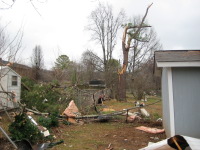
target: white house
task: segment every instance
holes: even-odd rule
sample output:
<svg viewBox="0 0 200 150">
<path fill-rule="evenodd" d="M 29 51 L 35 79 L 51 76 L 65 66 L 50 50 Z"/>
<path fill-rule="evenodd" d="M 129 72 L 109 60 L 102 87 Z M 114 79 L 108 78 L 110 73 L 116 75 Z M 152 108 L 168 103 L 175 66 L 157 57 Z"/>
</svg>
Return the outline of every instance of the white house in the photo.
<svg viewBox="0 0 200 150">
<path fill-rule="evenodd" d="M 20 101 L 21 87 L 21 76 L 9 67 L 7 66 L 0 66 L 0 109 L 3 109 L 3 107 L 9 108 L 13 108 L 17 107 L 17 101 Z"/>
<path fill-rule="evenodd" d="M 200 107 L 200 50 L 172 50 L 168 51 L 155 51 L 155 63 L 157 67 L 161 69 L 162 79 L 162 88 L 163 110 L 163 123 L 167 136 L 170 137 L 178 134 L 198 138 L 200 138 L 200 115 L 199 111 Z"/>
</svg>

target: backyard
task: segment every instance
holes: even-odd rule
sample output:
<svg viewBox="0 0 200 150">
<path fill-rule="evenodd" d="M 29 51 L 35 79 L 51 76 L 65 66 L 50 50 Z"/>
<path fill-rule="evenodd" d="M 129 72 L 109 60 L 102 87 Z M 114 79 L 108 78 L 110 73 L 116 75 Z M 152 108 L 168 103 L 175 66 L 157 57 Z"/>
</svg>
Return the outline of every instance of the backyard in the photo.
<svg viewBox="0 0 200 150">
<path fill-rule="evenodd" d="M 54 150 L 60 150 L 64 149 L 75 150 L 103 150 L 109 147 L 110 149 L 113 148 L 113 150 L 136 150 L 143 147 L 147 146 L 149 142 L 157 142 L 161 140 L 166 138 L 164 133 L 160 134 L 152 134 L 148 133 L 135 129 L 135 127 L 142 126 L 152 127 L 162 129 L 162 124 L 155 121 L 162 116 L 162 111 L 161 102 L 157 103 L 144 108 L 150 113 L 150 118 L 144 118 L 140 120 L 136 120 L 131 123 L 126 123 L 126 116 L 121 116 L 123 115 L 116 116 L 107 122 L 98 122 L 94 120 L 90 119 L 84 119 L 84 124 L 77 124 L 67 125 L 63 124 L 63 121 L 60 121 L 59 126 L 54 128 L 50 129 L 51 135 L 55 135 L 55 141 L 64 140 L 64 143 L 56 146 L 51 149 Z M 109 110 L 114 111 L 112 110 L 118 111 L 127 108 L 134 107 L 134 99 L 129 94 L 127 102 L 121 102 L 114 100 L 105 101 L 103 105 L 98 107 L 99 110 L 103 110 L 103 108 L 107 108 L 108 112 L 101 112 L 104 113 L 110 113 Z M 0 137 L 4 139 L 0 144 L 0 149 L 10 149 L 11 144 L 6 140 L 0 132 Z M 7 130 L 7 127 L 9 122 L 8 118 L 4 115 L 0 124 L 3 128 Z M 155 102 L 161 99 L 159 97 L 151 96 L 145 104 L 147 105 Z M 131 112 L 135 112 L 139 111 L 139 108 L 131 110 Z M 6 147 L 7 143 L 9 146 Z"/>
</svg>

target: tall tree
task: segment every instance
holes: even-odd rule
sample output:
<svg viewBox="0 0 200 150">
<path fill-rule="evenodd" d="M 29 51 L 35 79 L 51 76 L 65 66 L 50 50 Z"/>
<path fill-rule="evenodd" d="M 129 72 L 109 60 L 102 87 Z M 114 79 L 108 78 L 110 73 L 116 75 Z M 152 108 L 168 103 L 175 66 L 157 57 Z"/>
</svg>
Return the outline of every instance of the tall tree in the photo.
<svg viewBox="0 0 200 150">
<path fill-rule="evenodd" d="M 66 55 L 60 55 L 57 59 L 56 58 L 55 67 L 59 69 L 64 70 L 68 68 L 70 64 L 70 60 L 68 56 Z"/>
<path fill-rule="evenodd" d="M 17 0 L 0 0 L 0 10 L 4 10 L 9 9 L 13 7 Z M 37 3 L 43 4 L 42 3 L 46 2 L 46 0 L 42 2 L 43 1 L 35 0 L 28 0 L 27 3 L 29 1 L 31 5 L 35 10 L 38 14 L 39 15 L 41 16 L 40 11 L 39 13 L 37 6 L 36 8 Z"/>
<path fill-rule="evenodd" d="M 103 61 L 99 56 L 98 58 L 97 54 L 90 50 L 86 50 L 82 55 L 82 64 L 85 69 L 85 79 L 86 81 L 84 82 L 87 82 L 95 78 L 99 78 L 100 76 L 103 72 L 104 71 L 103 66 Z M 97 77 L 97 73 L 98 71 L 98 75 Z"/>
<path fill-rule="evenodd" d="M 129 52 L 130 48 L 134 47 L 134 43 L 132 43 L 132 40 L 145 41 L 146 41 L 146 37 L 141 37 L 140 32 L 143 28 L 152 27 L 144 23 L 147 15 L 148 13 L 148 11 L 152 4 L 147 7 L 146 12 L 141 21 L 138 25 L 133 25 L 135 24 L 129 23 L 124 25 L 124 30 L 122 40 L 123 59 L 123 66 L 121 71 L 118 72 L 119 76 L 118 93 L 118 99 L 122 101 L 126 100 L 126 72 L 128 64 L 128 60 Z"/>
<path fill-rule="evenodd" d="M 40 71 L 44 66 L 44 62 L 42 50 L 40 45 L 36 45 L 34 49 L 33 50 L 33 54 L 31 59 L 32 63 L 32 67 L 35 71 L 35 77 L 37 81 L 39 79 L 39 75 Z"/>
<path fill-rule="evenodd" d="M 157 38 L 156 32 L 155 32 L 153 28 L 141 28 L 140 32 L 138 33 L 138 37 L 141 39 L 133 39 L 132 42 L 132 47 L 130 47 L 130 53 L 129 62 L 127 68 L 128 66 L 129 73 L 131 72 L 133 76 L 134 74 L 135 69 L 137 69 L 142 62 L 147 61 L 148 61 L 151 56 L 152 58 L 153 51 L 158 50 L 162 48 L 162 46 Z M 131 21 L 133 25 L 133 26 L 137 26 L 141 21 L 141 18 L 139 17 L 134 17 L 133 21 Z M 136 29 L 134 29 L 132 30 L 136 31 Z M 146 22 L 145 24 L 147 24 Z"/>
<path fill-rule="evenodd" d="M 152 92 L 152 91 L 157 92 L 157 91 L 159 92 L 161 84 L 160 81 L 160 77 L 158 77 L 153 74 L 154 64 L 154 57 L 150 57 L 148 60 L 148 61 L 143 62 L 139 65 L 135 71 L 134 76 L 134 82 L 130 82 L 135 86 L 131 87 L 132 90 L 132 88 L 134 89 L 133 92 L 135 98 L 139 100 L 142 100 L 140 99 L 144 98 L 145 94 L 148 94 Z"/>
<path fill-rule="evenodd" d="M 123 22 L 125 17 L 125 14 L 123 10 L 120 11 L 116 17 L 113 15 L 113 11 L 111 6 L 107 4 L 107 5 L 102 4 L 104 3 L 99 3 L 98 7 L 90 14 L 89 21 L 90 23 L 87 28 L 89 30 L 92 32 L 92 40 L 94 40 L 101 44 L 103 55 L 104 72 L 105 71 L 106 71 L 108 60 L 112 59 L 112 56 L 115 45 L 116 45 L 117 33 Z"/>
<path fill-rule="evenodd" d="M 55 67 L 53 67 L 53 70 L 54 76 L 56 79 L 61 81 L 65 78 L 66 81 L 67 71 L 70 67 L 71 63 L 71 62 L 68 56 L 66 55 L 61 55 L 56 59 L 55 63 Z"/>
<path fill-rule="evenodd" d="M 0 58 L 4 59 L 10 62 L 15 62 L 16 60 L 17 53 L 19 52 L 22 46 L 23 31 L 22 28 L 19 28 L 19 29 L 15 35 L 13 36 L 15 37 L 9 37 L 8 33 L 7 35 L 6 33 L 6 29 L 9 24 L 5 25 L 7 26 L 1 26 L 0 24 Z"/>
<path fill-rule="evenodd" d="M 139 99 L 141 99 L 142 93 L 145 93 L 145 91 L 139 90 L 135 90 L 138 89 L 137 85 L 138 87 L 139 83 L 137 80 L 141 77 L 141 81 L 143 79 L 145 79 L 141 76 L 139 78 L 138 76 L 140 73 L 140 75 L 144 72 L 141 68 L 141 65 L 144 66 L 144 64 L 149 64 L 145 62 L 150 62 L 150 60 L 153 56 L 153 52 L 156 50 L 160 50 L 162 47 L 162 46 L 157 38 L 156 32 L 155 32 L 153 28 L 142 28 L 139 33 L 139 37 L 143 37 L 142 38 L 141 40 L 135 39 L 132 40 L 132 44 L 133 46 L 134 47 L 130 48 L 128 64 L 128 73 L 127 80 L 129 80 L 129 82 L 127 82 L 128 87 L 132 94 Z M 133 17 L 135 18 L 131 21 L 134 26 L 135 24 L 135 26 L 141 22 L 141 18 L 139 17 Z M 152 76 L 151 75 L 152 71 L 151 73 L 150 71 L 148 75 Z M 145 90 L 147 88 L 140 88 Z M 146 65 L 149 66 L 151 65 Z M 141 73 L 138 72 L 143 72 Z"/>
</svg>

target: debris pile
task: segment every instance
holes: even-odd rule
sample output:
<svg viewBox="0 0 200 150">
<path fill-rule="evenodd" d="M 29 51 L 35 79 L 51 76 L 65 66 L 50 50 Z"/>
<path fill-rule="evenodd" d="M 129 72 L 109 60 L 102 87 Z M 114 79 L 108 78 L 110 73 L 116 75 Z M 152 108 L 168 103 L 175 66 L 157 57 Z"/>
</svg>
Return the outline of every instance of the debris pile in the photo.
<svg viewBox="0 0 200 150">
<path fill-rule="evenodd" d="M 75 117 L 82 115 L 80 114 L 78 108 L 74 102 L 74 100 L 71 100 L 71 101 L 68 106 L 64 111 L 62 114 L 63 115 L 65 115 L 67 119 L 67 121 L 74 124 L 78 122 L 77 121 L 76 122 Z"/>
<path fill-rule="evenodd" d="M 74 100 L 70 100 L 72 101 L 70 102 L 68 107 L 64 110 L 63 114 L 70 118 L 74 118 L 78 115 L 80 115 L 79 111 L 75 103 L 74 104 Z"/>
</svg>

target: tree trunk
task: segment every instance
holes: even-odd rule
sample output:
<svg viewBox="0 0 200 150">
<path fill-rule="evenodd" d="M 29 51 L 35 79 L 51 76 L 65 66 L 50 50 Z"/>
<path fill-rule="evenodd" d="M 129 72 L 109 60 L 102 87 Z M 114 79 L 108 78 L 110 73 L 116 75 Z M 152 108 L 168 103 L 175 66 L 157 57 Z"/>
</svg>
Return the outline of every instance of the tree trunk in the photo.
<svg viewBox="0 0 200 150">
<path fill-rule="evenodd" d="M 119 74 L 119 81 L 118 88 L 118 92 L 119 96 L 118 94 L 118 100 L 121 101 L 126 101 L 126 73 L 122 73 L 124 74 Z"/>
<path fill-rule="evenodd" d="M 122 70 L 118 73 L 119 75 L 118 93 L 119 94 L 118 99 L 121 101 L 126 101 L 126 71 L 128 64 L 128 56 L 129 50 L 131 46 L 131 42 L 133 39 L 137 40 L 138 33 L 140 32 L 141 28 L 151 27 L 149 26 L 143 25 L 143 24 L 148 13 L 148 9 L 150 8 L 153 3 L 152 4 L 148 6 L 145 14 L 143 18 L 142 19 L 141 23 L 137 26 L 126 25 L 124 29 L 122 40 L 123 59 L 123 66 Z M 137 28 L 137 30 L 131 36 L 131 34 L 127 32 L 129 29 L 134 29 L 132 28 Z M 129 35 L 127 39 L 127 34 Z"/>
<path fill-rule="evenodd" d="M 126 101 L 126 70 L 128 63 L 128 55 L 129 49 L 126 48 L 124 44 L 123 49 L 123 67 L 121 72 L 119 72 L 119 77 L 118 92 L 119 96 L 118 97 L 119 101 Z"/>
</svg>

